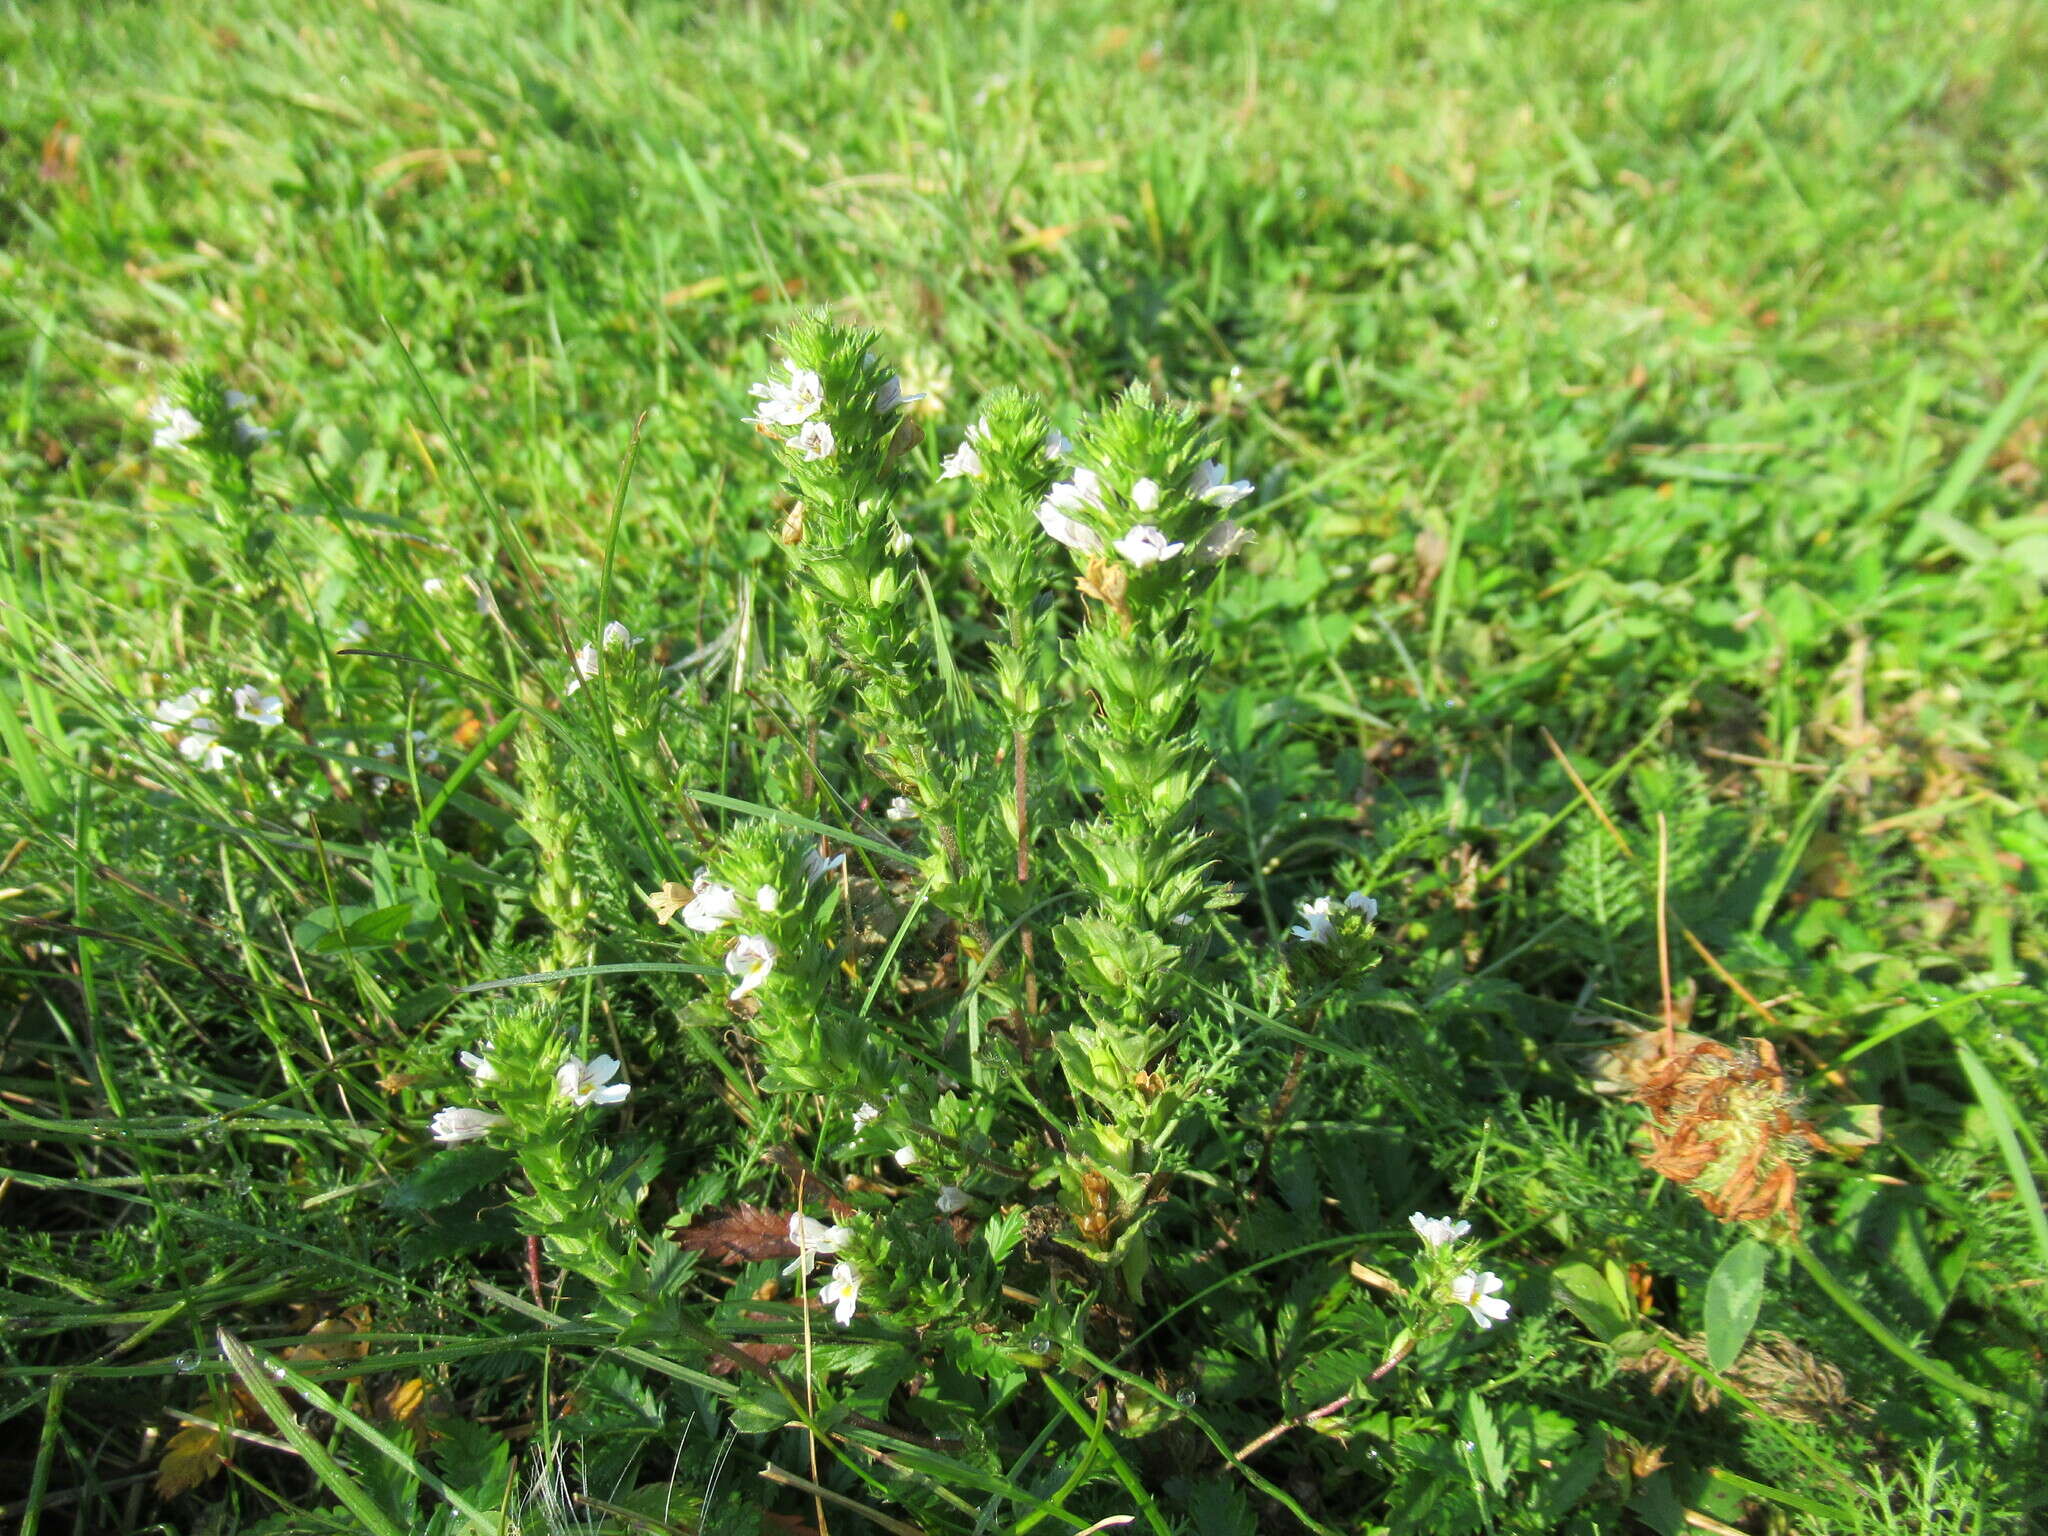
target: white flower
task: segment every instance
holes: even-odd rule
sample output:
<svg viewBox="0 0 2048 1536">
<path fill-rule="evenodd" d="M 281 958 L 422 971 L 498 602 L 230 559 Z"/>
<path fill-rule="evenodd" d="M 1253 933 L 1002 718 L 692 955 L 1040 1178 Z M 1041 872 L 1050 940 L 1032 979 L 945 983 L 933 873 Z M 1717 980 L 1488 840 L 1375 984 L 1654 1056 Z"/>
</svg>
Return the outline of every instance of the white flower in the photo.
<svg viewBox="0 0 2048 1536">
<path fill-rule="evenodd" d="M 900 1168 L 907 1168 L 913 1165 L 917 1159 L 915 1149 L 907 1145 L 896 1150 L 893 1155 L 893 1159 Z"/>
<path fill-rule="evenodd" d="M 224 392 L 224 399 L 227 406 L 232 410 L 241 411 L 255 403 L 253 398 L 238 390 L 229 389 Z"/>
<path fill-rule="evenodd" d="M 1141 512 L 1149 513 L 1156 510 L 1160 500 L 1161 489 L 1158 483 L 1149 477 L 1140 478 L 1131 488 L 1130 498 L 1134 506 Z"/>
<path fill-rule="evenodd" d="M 1048 459 L 1056 461 L 1065 457 L 1072 452 L 1072 443 L 1056 427 L 1048 429 L 1045 447 L 1045 454 Z"/>
<path fill-rule="evenodd" d="M 419 762 L 431 764 L 441 761 L 441 753 L 431 742 L 427 732 L 419 728 L 410 732 L 410 738 L 414 747 L 414 755 Z"/>
<path fill-rule="evenodd" d="M 370 637 L 370 628 L 364 620 L 359 618 L 352 621 L 342 633 L 340 637 L 343 644 L 349 646 L 359 645 Z"/>
<path fill-rule="evenodd" d="M 1235 553 L 1253 540 L 1253 533 L 1231 519 L 1224 519 L 1215 525 L 1197 541 L 1193 551 L 1194 559 L 1205 564 L 1214 564 Z"/>
<path fill-rule="evenodd" d="M 153 434 L 152 445 L 159 449 L 174 448 L 204 433 L 203 425 L 190 411 L 164 398 L 160 398 L 152 404 L 149 413 L 150 419 L 160 424 L 158 430 Z"/>
<path fill-rule="evenodd" d="M 915 820 L 919 817 L 916 807 L 907 797 L 899 795 L 892 798 L 884 812 L 886 818 L 891 821 L 899 822 Z"/>
<path fill-rule="evenodd" d="M 263 694 L 256 686 L 250 685 L 235 689 L 232 695 L 237 718 L 264 728 L 282 725 L 281 700 L 276 696 Z"/>
<path fill-rule="evenodd" d="M 1504 1281 L 1492 1272 L 1466 1271 L 1451 1282 L 1451 1295 L 1455 1304 L 1465 1306 L 1481 1329 L 1490 1329 L 1496 1321 L 1504 1321 L 1511 1311 L 1510 1305 L 1496 1294 L 1504 1289 Z"/>
<path fill-rule="evenodd" d="M 971 1202 L 971 1198 L 964 1189 L 955 1185 L 945 1185 L 941 1190 L 937 1199 L 937 1208 L 941 1214 L 952 1215 L 964 1210 Z"/>
<path fill-rule="evenodd" d="M 1168 541 L 1163 532 L 1154 525 L 1141 524 L 1132 528 L 1114 547 L 1136 568 L 1141 570 L 1170 559 L 1179 554 L 1185 547 L 1184 543 Z"/>
<path fill-rule="evenodd" d="M 693 899 L 681 910 L 683 924 L 693 932 L 710 933 L 740 919 L 743 914 L 735 891 L 729 886 L 709 880 L 701 871 L 695 882 Z"/>
<path fill-rule="evenodd" d="M 422 590 L 425 595 L 432 597 L 438 597 L 444 594 L 446 587 L 446 583 L 441 577 L 428 577 L 422 583 Z"/>
<path fill-rule="evenodd" d="M 877 1106 L 864 1101 L 856 1110 L 852 1118 L 855 1131 L 859 1132 L 880 1117 L 881 1111 Z"/>
<path fill-rule="evenodd" d="M 1056 483 L 1050 487 L 1044 501 L 1057 510 L 1069 513 L 1086 510 L 1099 510 L 1103 507 L 1104 488 L 1097 472 L 1085 467 L 1077 467 L 1069 480 Z"/>
<path fill-rule="evenodd" d="M 984 466 L 970 429 L 969 435 L 954 452 L 946 457 L 942 463 L 941 481 L 957 478 L 980 478 L 984 472 Z"/>
<path fill-rule="evenodd" d="M 774 913 L 779 905 L 779 893 L 772 884 L 762 884 L 755 894 L 755 903 L 762 913 Z"/>
<path fill-rule="evenodd" d="M 798 1249 L 798 1255 L 782 1271 L 786 1275 L 801 1271 L 806 1274 L 811 1271 L 818 1257 L 835 1255 L 854 1235 L 851 1229 L 842 1225 L 831 1225 L 799 1212 L 791 1215 L 787 1231 L 788 1241 Z"/>
<path fill-rule="evenodd" d="M 852 1266 L 844 1261 L 834 1264 L 831 1278 L 818 1292 L 819 1303 L 832 1311 L 836 1323 L 841 1327 L 849 1326 L 855 1312 L 860 1286 L 860 1278 Z"/>
<path fill-rule="evenodd" d="M 1369 922 L 1377 918 L 1379 909 L 1377 901 L 1362 891 L 1353 891 L 1346 897 L 1344 905 L 1347 909 L 1362 914 Z"/>
<path fill-rule="evenodd" d="M 185 759 L 209 771 L 221 771 L 239 755 L 218 741 L 213 722 L 209 718 L 202 716 L 194 719 L 179 743 L 178 750 Z"/>
<path fill-rule="evenodd" d="M 1190 491 L 1198 498 L 1221 509 L 1227 509 L 1251 495 L 1255 488 L 1251 482 L 1242 480 L 1226 483 L 1223 478 L 1227 472 L 1217 460 L 1207 460 L 1198 465 L 1190 480 Z"/>
<path fill-rule="evenodd" d="M 1430 1218 L 1417 1211 L 1410 1218 L 1410 1225 L 1427 1248 L 1444 1247 L 1464 1237 L 1471 1229 L 1470 1222 L 1444 1218 Z"/>
<path fill-rule="evenodd" d="M 583 685 L 584 681 L 599 677 L 603 670 L 602 656 L 596 644 L 587 642 L 576 651 L 573 660 L 573 673 L 564 690 L 565 696 L 575 694 Z"/>
<path fill-rule="evenodd" d="M 799 453 L 805 461 L 814 461 L 832 457 L 836 448 L 836 440 L 832 429 L 829 424 L 821 420 L 804 423 L 789 441 L 789 445 Z"/>
<path fill-rule="evenodd" d="M 167 735 L 188 723 L 212 706 L 213 698 L 212 690 L 199 686 L 173 699 L 159 701 L 152 707 L 152 723 L 155 730 Z"/>
<path fill-rule="evenodd" d="M 503 1115 L 477 1109 L 448 1107 L 437 1112 L 430 1123 L 431 1132 L 438 1141 L 449 1144 L 465 1142 L 482 1138 L 492 1129 L 506 1121 Z"/>
<path fill-rule="evenodd" d="M 577 1109 L 592 1104 L 607 1106 L 622 1102 L 631 1091 L 627 1082 L 612 1082 L 621 1064 L 609 1054 L 602 1054 L 587 1063 L 571 1054 L 554 1074 L 557 1093 Z"/>
<path fill-rule="evenodd" d="M 639 645 L 641 637 L 635 637 L 623 623 L 613 620 L 606 624 L 601 633 L 601 643 L 604 648 L 631 648 Z"/>
<path fill-rule="evenodd" d="M 1055 509 L 1047 502 L 1040 505 L 1037 513 L 1038 519 L 1045 532 L 1059 543 L 1086 554 L 1099 554 L 1105 546 L 1101 536 L 1088 526 Z"/>
<path fill-rule="evenodd" d="M 803 858 L 804 873 L 809 882 L 814 883 L 837 871 L 844 865 L 847 856 L 842 852 L 828 858 L 816 849 L 807 849 Z"/>
<path fill-rule="evenodd" d="M 744 419 L 761 425 L 776 426 L 797 426 L 811 419 L 822 407 L 824 402 L 821 380 L 815 371 L 807 369 L 791 369 L 787 383 L 758 383 L 750 387 L 750 394 L 762 402 L 755 415 Z"/>
<path fill-rule="evenodd" d="M 1179 927 L 1185 927 L 1191 925 L 1194 920 L 1193 914 L 1185 912 L 1173 915 L 1170 920 L 1173 925 Z"/>
<path fill-rule="evenodd" d="M 497 1070 L 486 1054 L 491 1049 L 489 1041 L 479 1043 L 477 1052 L 458 1052 L 459 1060 L 465 1069 L 470 1072 L 476 1082 L 480 1084 L 495 1081 L 498 1076 Z"/>
<path fill-rule="evenodd" d="M 729 1001 L 738 1001 L 760 986 L 773 970 L 778 951 L 770 940 L 761 935 L 741 935 L 727 952 L 724 963 L 726 971 L 738 980 L 738 984 L 729 994 Z"/>
<path fill-rule="evenodd" d="M 893 411 L 923 399 L 923 394 L 904 394 L 899 376 L 891 375 L 877 391 L 876 410 L 881 413 Z"/>
<path fill-rule="evenodd" d="M 269 441 L 274 435 L 271 429 L 260 426 L 239 417 L 233 422 L 234 446 L 245 453 L 251 451 Z"/>
<path fill-rule="evenodd" d="M 1327 944 L 1332 934 L 1332 905 L 1330 897 L 1321 897 L 1312 902 L 1304 902 L 1299 907 L 1304 923 L 1290 928 L 1290 934 L 1306 943 Z"/>
</svg>

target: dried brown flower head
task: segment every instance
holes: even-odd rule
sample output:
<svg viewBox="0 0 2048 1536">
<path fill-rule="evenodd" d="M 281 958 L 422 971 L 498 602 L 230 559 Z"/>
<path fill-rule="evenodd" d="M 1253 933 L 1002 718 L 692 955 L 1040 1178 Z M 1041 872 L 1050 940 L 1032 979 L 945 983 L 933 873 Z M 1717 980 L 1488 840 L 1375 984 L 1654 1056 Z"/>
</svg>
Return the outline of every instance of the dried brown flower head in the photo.
<svg viewBox="0 0 2048 1536">
<path fill-rule="evenodd" d="M 1860 1410 L 1848 1392 L 1842 1372 L 1779 1332 L 1756 1334 L 1724 1377 L 1734 1388 L 1778 1418 L 1807 1425 L 1819 1425 L 1848 1419 Z M 1708 1377 L 1659 1350 L 1651 1350 L 1622 1364 L 1624 1369 L 1649 1375 L 1651 1390 L 1659 1394 L 1675 1383 L 1684 1382 L 1697 1411 L 1711 1411 L 1720 1401 L 1720 1392 Z M 1700 1366 L 1709 1359 L 1703 1338 L 1666 1335 L 1668 1342 Z"/>
<path fill-rule="evenodd" d="M 1646 1075 L 1632 1098 L 1649 1110 L 1651 1151 L 1642 1158 L 1647 1167 L 1691 1189 L 1705 1207 L 1722 1220 L 1780 1224 L 1787 1235 L 1797 1231 L 1797 1169 L 1811 1151 L 1828 1146 L 1804 1113 L 1804 1100 L 1784 1072 L 1773 1046 L 1766 1040 L 1746 1040 L 1740 1049 L 1692 1036 Z"/>
</svg>

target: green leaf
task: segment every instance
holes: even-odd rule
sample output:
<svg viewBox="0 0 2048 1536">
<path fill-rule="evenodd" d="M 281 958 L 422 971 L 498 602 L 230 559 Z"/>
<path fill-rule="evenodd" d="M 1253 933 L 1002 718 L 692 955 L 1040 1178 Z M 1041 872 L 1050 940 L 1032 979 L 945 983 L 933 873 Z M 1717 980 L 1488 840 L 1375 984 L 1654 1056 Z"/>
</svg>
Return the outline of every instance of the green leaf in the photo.
<svg viewBox="0 0 2048 1536">
<path fill-rule="evenodd" d="M 1705 1301 L 1705 1335 L 1709 1365 L 1716 1373 L 1725 1373 L 1738 1358 L 1760 1311 L 1770 1252 L 1767 1245 L 1751 1239 L 1740 1244 L 1723 1256 L 1707 1282 Z"/>
<path fill-rule="evenodd" d="M 1465 1418 L 1466 1437 L 1472 1442 L 1487 1480 L 1496 1494 L 1505 1495 L 1508 1483 L 1508 1464 L 1503 1440 L 1490 1410 L 1483 1396 L 1474 1391 L 1467 1396 Z"/>
<path fill-rule="evenodd" d="M 1555 1297 L 1602 1341 L 1610 1344 L 1629 1329 L 1633 1312 L 1624 1298 L 1617 1296 L 1604 1275 L 1590 1263 L 1574 1260 L 1556 1265 L 1551 1275 Z"/>
<path fill-rule="evenodd" d="M 388 1207 L 412 1211 L 430 1211 L 450 1205 L 475 1190 L 504 1176 L 514 1163 L 513 1153 L 485 1145 L 469 1145 L 444 1148 L 431 1155 L 418 1169 L 392 1186 L 385 1198 Z"/>
</svg>

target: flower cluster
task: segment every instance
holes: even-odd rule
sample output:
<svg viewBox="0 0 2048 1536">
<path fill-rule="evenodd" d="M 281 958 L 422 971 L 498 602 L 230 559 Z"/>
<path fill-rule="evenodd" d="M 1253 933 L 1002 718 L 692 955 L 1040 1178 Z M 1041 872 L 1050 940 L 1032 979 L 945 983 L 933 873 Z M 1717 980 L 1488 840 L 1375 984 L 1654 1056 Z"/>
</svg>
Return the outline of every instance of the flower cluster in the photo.
<svg viewBox="0 0 2048 1536">
<path fill-rule="evenodd" d="M 630 1093 L 629 1084 L 615 1080 L 622 1064 L 606 1053 L 587 1060 L 568 1053 L 551 1074 L 552 1097 L 571 1111 L 593 1106 L 606 1107 L 623 1103 Z M 435 1140 L 450 1144 L 480 1139 L 509 1122 L 506 1114 L 465 1107 L 444 1107 L 433 1116 L 429 1127 Z M 509 1080 L 494 1057 L 490 1043 L 483 1042 L 475 1052 L 463 1051 L 458 1056 L 477 1087 L 503 1089 Z"/>
<path fill-rule="evenodd" d="M 1137 572 L 1171 562 L 1187 551 L 1192 561 L 1211 566 L 1249 544 L 1253 534 L 1231 518 L 1210 520 L 1214 511 L 1227 510 L 1254 493 L 1250 481 L 1225 481 L 1226 472 L 1216 460 L 1202 460 L 1174 492 L 1149 475 L 1141 475 L 1118 487 L 1096 470 L 1082 465 L 1068 479 L 1051 486 L 1036 512 L 1046 535 L 1079 554 L 1096 558 L 1112 550 Z M 1171 536 L 1162 523 L 1182 536 Z"/>
<path fill-rule="evenodd" d="M 284 724 L 283 700 L 253 685 L 243 685 L 226 691 L 227 710 L 222 708 L 222 692 L 202 685 L 176 697 L 159 701 L 151 708 L 150 727 L 160 735 L 175 742 L 178 752 L 185 760 L 211 771 L 221 771 L 239 756 L 239 751 L 222 740 L 232 733 L 247 741 L 257 734 Z M 255 729 L 239 732 L 235 723 Z"/>
<path fill-rule="evenodd" d="M 630 651 L 641 643 L 642 637 L 635 637 L 623 623 L 611 620 L 603 627 L 599 643 L 587 642 L 578 648 L 573 658 L 573 674 L 564 688 L 565 697 L 577 693 L 584 683 L 601 677 L 605 669 L 604 653 L 613 650 Z"/>
<path fill-rule="evenodd" d="M 1489 1331 L 1496 1322 L 1504 1321 L 1510 1314 L 1510 1304 L 1498 1296 L 1506 1283 L 1495 1273 L 1464 1268 L 1449 1276 L 1442 1294 L 1452 1304 L 1465 1308 L 1480 1329 Z M 1410 1216 L 1410 1224 L 1422 1243 L 1428 1266 L 1441 1268 L 1440 1260 L 1454 1260 L 1462 1256 L 1454 1250 L 1471 1231 L 1471 1222 L 1440 1217 L 1431 1218 L 1418 1211 Z"/>
<path fill-rule="evenodd" d="M 1290 928 L 1289 936 L 1305 944 L 1328 945 L 1336 932 L 1336 921 L 1339 915 L 1330 896 L 1324 896 L 1301 904 L 1299 910 L 1302 922 Z M 1378 902 L 1361 891 L 1352 891 L 1342 902 L 1342 911 L 1360 915 L 1367 924 L 1376 921 L 1378 914 Z"/>
<path fill-rule="evenodd" d="M 155 426 L 151 445 L 159 451 L 194 448 L 246 458 L 275 435 L 268 429 L 250 422 L 245 413 L 255 401 L 238 390 L 224 389 L 204 378 L 185 382 L 176 398 L 170 395 L 159 396 L 149 405 L 148 418 Z"/>
<path fill-rule="evenodd" d="M 1299 903 L 1296 920 L 1281 938 L 1282 957 L 1290 975 L 1303 996 L 1315 996 L 1359 983 L 1379 961 L 1376 939 L 1379 903 L 1362 891 L 1352 890 L 1341 901 L 1327 894 Z"/>
</svg>

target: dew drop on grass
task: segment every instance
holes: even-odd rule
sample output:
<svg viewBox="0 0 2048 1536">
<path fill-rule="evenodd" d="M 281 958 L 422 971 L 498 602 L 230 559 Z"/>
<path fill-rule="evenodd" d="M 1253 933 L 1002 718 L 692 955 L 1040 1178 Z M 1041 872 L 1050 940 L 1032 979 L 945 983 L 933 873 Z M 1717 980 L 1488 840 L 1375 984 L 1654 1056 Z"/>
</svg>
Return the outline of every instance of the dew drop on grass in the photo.
<svg viewBox="0 0 2048 1536">
<path fill-rule="evenodd" d="M 197 1352 L 188 1351 L 177 1356 L 174 1363 L 177 1371 L 181 1374 L 192 1374 L 199 1370 L 203 1363 L 202 1357 Z"/>
<path fill-rule="evenodd" d="M 1176 1391 L 1175 1400 L 1181 1408 L 1192 1408 L 1197 1401 L 1197 1393 L 1188 1387 Z"/>
<path fill-rule="evenodd" d="M 1029 1347 L 1031 1352 L 1035 1354 L 1046 1354 L 1052 1350 L 1053 1342 L 1049 1336 L 1041 1334 L 1031 1339 Z"/>
</svg>

